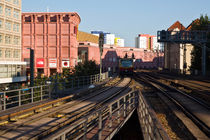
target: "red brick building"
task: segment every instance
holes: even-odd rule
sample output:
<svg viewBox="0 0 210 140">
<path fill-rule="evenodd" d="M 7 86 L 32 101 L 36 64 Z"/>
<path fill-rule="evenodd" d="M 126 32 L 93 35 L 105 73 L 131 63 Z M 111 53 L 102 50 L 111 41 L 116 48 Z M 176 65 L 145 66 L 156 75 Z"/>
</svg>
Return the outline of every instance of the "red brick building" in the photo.
<svg viewBox="0 0 210 140">
<path fill-rule="evenodd" d="M 72 12 L 64 13 L 23 13 L 22 16 L 22 60 L 28 62 L 30 58 L 30 51 L 28 48 L 34 49 L 35 55 L 34 53 L 35 63 L 35 73 L 40 74 L 44 74 L 48 76 L 53 73 L 58 72 L 62 72 L 62 68 L 68 68 L 73 67 L 77 64 L 78 50 L 77 34 L 78 30 L 78 26 L 81 20 L 79 14 Z M 29 71 L 29 64 L 27 67 Z"/>
</svg>

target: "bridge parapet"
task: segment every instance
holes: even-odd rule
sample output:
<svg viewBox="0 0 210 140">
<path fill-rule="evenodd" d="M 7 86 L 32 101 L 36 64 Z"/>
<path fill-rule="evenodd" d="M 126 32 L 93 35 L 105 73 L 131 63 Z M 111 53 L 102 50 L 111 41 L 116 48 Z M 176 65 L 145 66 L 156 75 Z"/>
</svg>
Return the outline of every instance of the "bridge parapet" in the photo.
<svg viewBox="0 0 210 140">
<path fill-rule="evenodd" d="M 138 114 L 140 123 L 141 125 L 142 133 L 144 137 L 145 140 L 151 140 L 155 139 L 162 140 L 169 140 L 169 138 L 167 134 L 163 128 L 162 127 L 155 114 L 153 110 L 148 104 L 141 92 L 139 92 L 138 100 L 139 102 L 137 109 Z"/>
<path fill-rule="evenodd" d="M 120 96 L 115 97 L 114 99 L 102 107 L 90 113 L 89 115 L 82 118 L 76 121 L 72 124 L 66 126 L 62 129 L 46 137 L 45 139 L 50 140 L 63 139 L 61 140 L 70 139 L 97 139 L 104 140 L 102 139 L 111 140 L 112 138 L 120 129 L 131 116 L 135 109 L 136 109 L 138 102 L 138 96 L 137 92 L 132 91 L 130 92 Z"/>
</svg>

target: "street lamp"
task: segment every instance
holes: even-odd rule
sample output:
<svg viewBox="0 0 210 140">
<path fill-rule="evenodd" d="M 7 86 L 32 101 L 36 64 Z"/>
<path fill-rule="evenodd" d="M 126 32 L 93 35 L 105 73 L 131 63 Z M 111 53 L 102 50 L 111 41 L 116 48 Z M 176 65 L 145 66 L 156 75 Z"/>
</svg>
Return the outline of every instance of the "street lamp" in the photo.
<svg viewBox="0 0 210 140">
<path fill-rule="evenodd" d="M 30 48 L 26 48 L 30 50 L 30 87 L 33 87 L 34 85 L 34 50 Z"/>
</svg>

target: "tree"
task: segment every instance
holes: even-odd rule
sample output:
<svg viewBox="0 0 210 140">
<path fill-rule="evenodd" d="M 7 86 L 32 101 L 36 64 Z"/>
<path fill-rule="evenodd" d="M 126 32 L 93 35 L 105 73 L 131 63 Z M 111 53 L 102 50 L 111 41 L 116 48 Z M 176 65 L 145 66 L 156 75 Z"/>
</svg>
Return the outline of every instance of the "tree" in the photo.
<svg viewBox="0 0 210 140">
<path fill-rule="evenodd" d="M 202 66 L 202 50 L 201 45 L 195 44 L 193 44 L 194 47 L 191 54 L 192 56 L 192 62 L 191 69 L 194 69 L 201 70 Z M 209 27 L 210 23 L 210 20 L 206 14 L 205 16 L 201 15 L 199 20 L 194 21 L 192 25 L 192 30 L 196 30 L 207 31 Z M 206 67 L 209 72 L 210 70 L 210 53 L 208 50 L 206 53 L 207 58 L 206 56 Z M 208 42 L 206 44 L 207 48 L 210 48 L 210 32 L 207 33 L 207 38 Z"/>
<path fill-rule="evenodd" d="M 76 76 L 85 76 L 97 74 L 99 73 L 99 68 L 97 64 L 96 65 L 95 61 L 89 60 L 91 61 L 86 61 L 82 64 L 80 64 L 76 66 L 75 65 L 74 74 Z"/>
</svg>

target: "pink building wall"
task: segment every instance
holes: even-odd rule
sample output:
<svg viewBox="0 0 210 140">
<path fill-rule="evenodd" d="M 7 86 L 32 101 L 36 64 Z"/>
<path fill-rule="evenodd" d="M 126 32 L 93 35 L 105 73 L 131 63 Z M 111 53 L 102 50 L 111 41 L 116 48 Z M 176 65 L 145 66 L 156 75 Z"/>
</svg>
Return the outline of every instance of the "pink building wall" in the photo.
<svg viewBox="0 0 210 140">
<path fill-rule="evenodd" d="M 118 64 L 119 58 L 123 58 L 127 52 L 128 57 L 132 58 L 132 54 L 134 54 L 135 57 L 134 68 L 143 68 L 150 69 L 159 67 L 163 67 L 164 57 L 163 59 L 164 53 L 160 52 L 158 55 L 157 52 L 150 51 L 146 51 L 143 49 L 136 48 L 130 47 L 114 47 L 106 46 L 105 44 L 102 57 L 102 61 L 104 70 L 107 70 L 109 66 L 112 70 L 116 70 L 118 66 Z M 97 44 L 84 43 L 85 45 L 81 45 L 78 47 L 87 47 L 88 49 L 88 59 L 91 60 L 95 60 L 98 65 L 100 62 L 100 56 L 99 49 L 97 45 Z M 90 44 L 91 45 L 86 45 L 88 44 Z"/>
<path fill-rule="evenodd" d="M 29 48 L 34 49 L 35 73 L 42 71 L 47 77 L 54 72 L 62 72 L 63 67 L 68 68 L 74 67 L 77 63 L 78 51 L 77 32 L 78 26 L 81 20 L 78 14 L 69 12 L 71 13 L 23 13 L 22 16 L 22 60 L 29 62 L 30 54 Z M 38 65 L 39 61 L 43 61 L 44 65 Z"/>
</svg>

